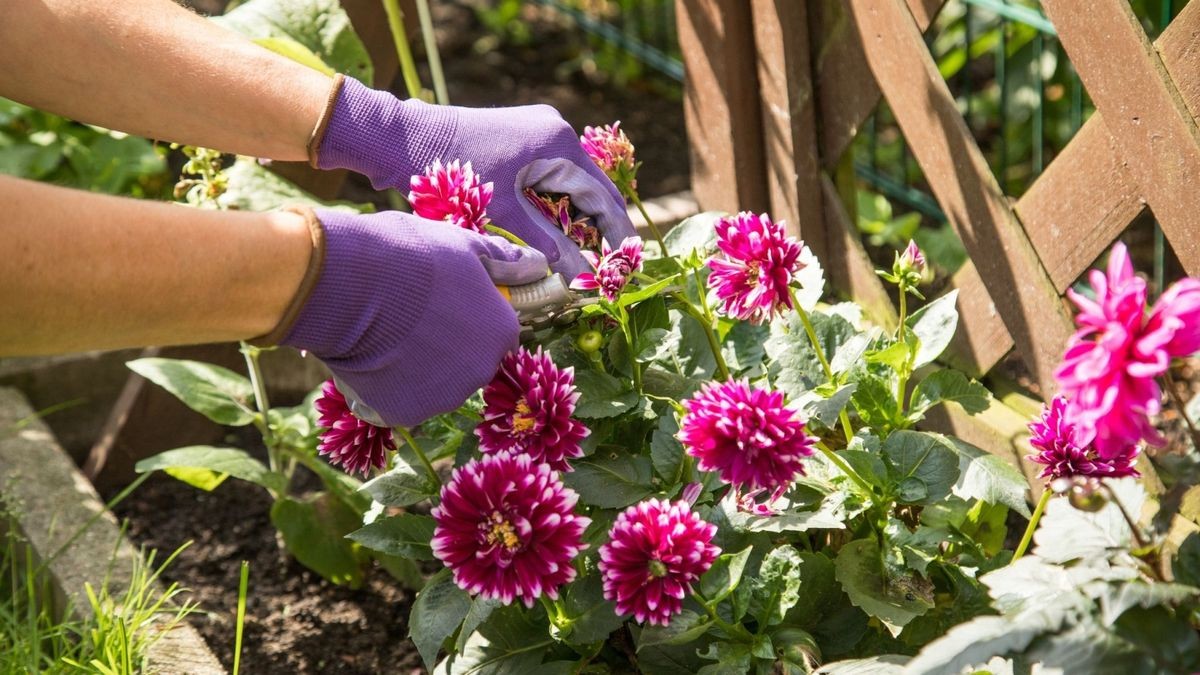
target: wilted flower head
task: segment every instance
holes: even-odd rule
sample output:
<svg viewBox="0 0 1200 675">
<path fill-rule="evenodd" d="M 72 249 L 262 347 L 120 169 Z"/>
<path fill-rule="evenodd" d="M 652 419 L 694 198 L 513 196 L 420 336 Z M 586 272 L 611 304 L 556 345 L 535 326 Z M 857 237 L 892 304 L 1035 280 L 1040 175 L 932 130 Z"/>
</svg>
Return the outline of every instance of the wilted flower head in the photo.
<svg viewBox="0 0 1200 675">
<path fill-rule="evenodd" d="M 569 287 L 579 290 L 598 290 L 608 301 L 615 301 L 633 274 L 642 268 L 642 241 L 640 237 L 632 236 L 624 239 L 618 249 L 611 250 L 606 240 L 603 244 L 603 253 L 600 257 L 589 251 L 583 251 L 582 254 L 596 271 L 582 273 L 573 280 Z"/>
<path fill-rule="evenodd" d="M 600 169 L 606 173 L 623 192 L 636 189 L 636 177 L 637 166 L 634 156 L 635 148 L 620 128 L 620 121 L 600 127 L 586 126 L 580 139 L 581 145 L 585 152 Z"/>
<path fill-rule="evenodd" d="M 637 621 L 666 626 L 681 609 L 683 599 L 692 591 L 692 584 L 706 572 L 720 552 L 720 548 L 710 543 L 717 527 L 700 519 L 686 501 L 669 502 L 665 500 L 651 499 L 627 508 L 618 516 L 609 534 L 611 540 L 600 548 L 600 567 L 603 577 L 604 597 L 614 602 L 618 613 L 633 615 Z"/>
<path fill-rule="evenodd" d="M 1082 435 L 1070 419 L 1066 398 L 1057 396 L 1044 407 L 1040 417 L 1028 424 L 1031 435 L 1029 443 L 1040 452 L 1028 456 L 1029 460 L 1046 466 L 1040 477 L 1050 480 L 1080 476 L 1087 477 L 1119 477 L 1140 475 L 1132 466 L 1138 454 L 1138 446 L 1132 445 L 1108 458 L 1100 458 L 1094 447 L 1082 440 Z"/>
<path fill-rule="evenodd" d="M 480 440 L 480 450 L 485 453 L 513 452 L 530 454 L 535 462 L 545 462 L 557 471 L 570 471 L 568 460 L 583 455 L 579 443 L 590 433 L 584 424 L 572 417 L 579 395 L 574 387 L 574 368 L 558 369 L 540 346 L 532 353 L 523 348 L 508 354 L 502 361 L 495 377 L 483 390 L 483 420 L 474 431 Z"/>
<path fill-rule="evenodd" d="M 588 222 L 590 218 L 582 217 L 573 220 L 571 216 L 570 197 L 565 195 L 555 199 L 550 196 L 539 194 L 532 188 L 526 188 L 524 192 L 528 200 L 553 224 L 559 227 L 563 233 L 581 249 L 591 251 L 600 250 L 601 242 L 601 236 L 598 228 Z"/>
<path fill-rule="evenodd" d="M 688 453 L 699 460 L 698 465 L 701 470 L 718 472 L 725 482 L 746 490 L 777 490 L 788 487 L 796 476 L 804 474 L 803 459 L 813 453 L 813 439 L 804 433 L 805 427 L 796 411 L 785 406 L 782 392 L 752 387 L 745 380 L 720 383 L 707 383 L 690 399 L 683 402 L 685 411 L 678 437 Z"/>
<path fill-rule="evenodd" d="M 373 425 L 360 419 L 353 414 L 344 396 L 337 388 L 332 380 L 327 380 L 322 386 L 320 395 L 313 404 L 318 413 L 318 426 L 324 428 L 320 433 L 319 454 L 328 456 L 330 464 L 342 466 L 348 473 L 368 474 L 372 468 L 385 468 L 387 461 L 387 452 L 397 450 L 391 429 Z"/>
<path fill-rule="evenodd" d="M 411 177 L 408 199 L 416 215 L 428 219 L 448 222 L 460 227 L 482 233 L 489 220 L 486 214 L 486 208 L 493 196 L 493 182 L 483 183 L 481 179 L 473 170 L 470 162 L 461 165 L 457 159 L 444 165 L 436 158 L 431 166 L 427 167 L 423 175 Z"/>
<path fill-rule="evenodd" d="M 822 269 L 812 252 L 799 241 L 785 234 L 782 224 L 773 222 L 767 214 L 758 215 L 748 212 L 741 212 L 734 216 L 721 218 L 716 222 L 718 254 L 707 262 L 712 271 L 708 278 L 708 284 L 721 302 L 720 310 L 727 316 L 760 324 L 792 305 L 788 290 L 791 283 L 796 280 L 801 288 L 795 295 L 805 311 L 811 311 L 821 296 L 824 282 Z"/>
<path fill-rule="evenodd" d="M 1182 330 L 1180 317 L 1196 313 L 1196 295 L 1185 286 L 1155 310 L 1156 321 L 1146 322 L 1146 282 L 1135 275 L 1125 246 L 1119 242 L 1111 252 L 1106 274 L 1094 269 L 1089 276 L 1094 297 L 1090 298 L 1071 289 L 1066 293 L 1079 310 L 1075 320 L 1079 328 L 1071 338 L 1061 364 L 1055 373 L 1063 393 L 1068 398 L 1071 417 L 1084 436 L 1082 442 L 1094 444 L 1100 457 L 1107 459 L 1118 455 L 1142 439 L 1160 445 L 1164 440 L 1148 419 L 1159 412 L 1161 391 L 1156 378 L 1167 370 L 1172 354 L 1167 345 L 1173 345 L 1176 333 Z M 1178 345 L 1186 346 L 1194 340 L 1182 332 Z"/>
<path fill-rule="evenodd" d="M 586 547 L 581 536 L 591 520 L 573 513 L 579 495 L 564 486 L 548 464 L 534 462 L 528 455 L 503 453 L 474 460 L 453 472 L 451 480 L 442 488 L 440 504 L 430 512 L 437 524 L 431 544 L 434 555 L 452 570 L 455 583 L 468 592 L 489 599 L 498 599 L 507 604 L 518 598 L 529 608 L 543 593 L 556 600 L 558 588 L 574 579 L 576 574 L 572 561 Z"/>
</svg>

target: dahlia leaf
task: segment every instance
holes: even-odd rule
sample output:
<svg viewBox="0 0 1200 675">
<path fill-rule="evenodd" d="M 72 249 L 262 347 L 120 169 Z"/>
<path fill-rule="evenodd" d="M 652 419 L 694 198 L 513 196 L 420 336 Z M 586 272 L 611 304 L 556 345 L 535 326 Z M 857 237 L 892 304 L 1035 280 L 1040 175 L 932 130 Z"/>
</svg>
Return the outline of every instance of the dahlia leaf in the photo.
<svg viewBox="0 0 1200 675">
<path fill-rule="evenodd" d="M 709 645 L 707 651 L 699 652 L 701 658 L 717 661 L 717 663 L 704 666 L 698 671 L 696 675 L 726 675 L 734 673 L 750 673 L 753 660 L 752 646 L 739 642 L 732 642 L 718 641 Z"/>
<path fill-rule="evenodd" d="M 765 344 L 765 350 L 772 362 L 772 371 L 779 373 L 773 379 L 777 388 L 785 392 L 790 399 L 797 399 L 807 391 L 827 381 L 824 370 L 803 325 L 794 313 L 787 318 L 773 321 L 770 328 L 770 335 Z M 858 332 L 843 317 L 826 315 L 818 312 L 812 314 L 811 321 L 826 358 L 836 358 L 843 345 L 847 344 Z"/>
<path fill-rule="evenodd" d="M 433 518 L 423 515 L 408 513 L 377 520 L 345 536 L 350 539 L 369 549 L 389 555 L 418 560 L 434 560 L 430 542 L 433 536 L 435 525 Z"/>
<path fill-rule="evenodd" d="M 1075 509 L 1066 498 L 1051 499 L 1034 537 L 1034 552 L 1041 558 L 1053 563 L 1060 563 L 1106 557 L 1112 552 L 1128 549 L 1133 541 L 1129 526 L 1117 505 L 1110 502 L 1094 513 Z M 1128 514 L 1140 514 L 1146 493 L 1134 478 L 1105 481 L 1106 485 L 1116 494 Z"/>
<path fill-rule="evenodd" d="M 658 427 L 652 434 L 650 448 L 651 460 L 655 470 L 670 486 L 679 484 L 682 479 L 684 452 L 682 444 L 677 440 L 676 435 L 680 429 L 674 415 L 668 414 L 662 416 L 659 421 Z"/>
<path fill-rule="evenodd" d="M 644 456 L 601 457 L 593 456 L 586 460 L 573 463 L 574 470 L 562 476 L 563 482 L 578 493 L 583 503 L 604 508 L 623 508 L 640 501 L 654 492 L 651 482 L 653 477 L 651 461 Z"/>
<path fill-rule="evenodd" d="M 765 556 L 760 566 L 758 574 L 751 578 L 753 590 L 749 611 L 757 618 L 761 625 L 773 625 L 782 622 L 788 611 L 798 603 L 802 578 L 801 573 L 803 562 L 796 548 L 789 543 L 774 549 Z"/>
<path fill-rule="evenodd" d="M 956 305 L 959 290 L 955 289 L 922 307 L 911 315 L 906 322 L 920 341 L 913 367 L 913 369 L 932 362 L 942 354 L 949 345 L 956 330 L 959 316 Z"/>
<path fill-rule="evenodd" d="M 671 256 L 684 257 L 694 252 L 698 252 L 700 257 L 704 257 L 714 247 L 717 237 L 716 222 L 727 214 L 723 212 L 713 211 L 707 211 L 685 219 L 670 229 L 664 236 L 668 252 Z"/>
<path fill-rule="evenodd" d="M 627 307 L 656 296 L 667 287 L 678 281 L 679 275 L 674 276 L 663 279 L 646 286 L 639 287 L 627 286 L 626 289 L 634 289 L 627 292 L 623 292 L 617 300 L 617 305 L 621 307 Z"/>
<path fill-rule="evenodd" d="M 815 529 L 844 529 L 848 514 L 845 507 L 846 494 L 842 491 L 834 491 L 825 496 L 816 510 L 796 508 L 789 508 L 786 498 L 778 500 L 771 505 L 779 509 L 777 513 L 769 516 L 757 516 L 740 510 L 732 494 L 722 500 L 720 506 L 732 527 L 742 531 L 779 533 L 784 532 L 803 532 Z"/>
<path fill-rule="evenodd" d="M 497 599 L 491 599 L 477 596 L 472 599 L 470 609 L 463 621 L 455 643 L 455 651 L 461 653 L 465 646 L 467 640 L 484 621 L 497 609 L 503 606 L 502 602 Z"/>
<path fill-rule="evenodd" d="M 815 675 L 902 675 L 907 672 L 905 665 L 910 661 L 908 657 L 896 655 L 882 655 L 867 658 L 846 660 L 827 664 L 815 671 Z"/>
<path fill-rule="evenodd" d="M 643 649 L 660 645 L 674 645 L 691 643 L 708 631 L 712 624 L 706 617 L 685 608 L 665 626 L 647 625 L 643 628 L 637 641 L 637 650 L 639 654 Z"/>
<path fill-rule="evenodd" d="M 565 639 L 568 643 L 576 645 L 589 645 L 605 639 L 624 624 L 624 618 L 616 613 L 613 603 L 604 598 L 602 580 L 599 574 L 594 573 L 565 587 L 562 592 L 562 606 L 565 616 L 570 622 L 570 632 L 565 635 Z"/>
<path fill-rule="evenodd" d="M 343 536 L 358 527 L 360 518 L 328 493 L 319 493 L 315 499 L 302 501 L 288 497 L 276 501 L 270 512 L 271 521 L 283 537 L 287 549 L 302 564 L 336 584 L 347 584 L 354 589 L 362 584 L 362 566 L 354 550 L 355 544 Z"/>
<path fill-rule="evenodd" d="M 574 413 L 578 417 L 588 419 L 613 417 L 632 409 L 637 403 L 639 399 L 635 391 L 626 391 L 622 382 L 613 376 L 590 369 L 575 372 L 575 385 L 581 395 Z"/>
<path fill-rule="evenodd" d="M 1176 581 L 1193 586 L 1200 587 L 1200 533 L 1194 532 L 1185 538 L 1172 562 L 1172 572 Z"/>
<path fill-rule="evenodd" d="M 966 500 L 975 499 L 992 504 L 1002 504 L 1028 518 L 1030 514 L 1026 500 L 1028 483 L 1023 474 L 1002 457 L 994 455 L 954 437 L 942 436 L 941 441 L 958 454 L 960 475 L 952 490 L 955 495 Z"/>
<path fill-rule="evenodd" d="M 926 645 L 909 664 L 910 672 L 945 675 L 958 675 L 966 668 L 980 664 L 995 656 L 1020 653 L 1038 636 L 1060 624 L 1063 618 L 1060 611 L 1049 610 L 1044 613 L 1023 614 L 1018 617 L 1006 616 L 981 616 L 952 628 L 942 637 Z"/>
<path fill-rule="evenodd" d="M 289 204 L 326 208 L 351 214 L 375 212 L 372 204 L 359 204 L 343 201 L 328 201 L 319 199 L 291 182 L 262 166 L 254 158 L 240 157 L 224 172 L 229 182 L 226 190 L 217 200 L 223 209 L 263 212 L 278 209 Z"/>
<path fill-rule="evenodd" d="M 432 672 L 437 661 L 437 655 L 444 641 L 457 630 L 467 616 L 472 606 L 471 597 L 455 584 L 447 568 L 432 577 L 423 589 L 418 593 L 413 605 L 409 619 L 409 634 L 428 670 Z"/>
<path fill-rule="evenodd" d="M 841 374 L 849 371 L 858 365 L 872 342 L 873 336 L 868 333 L 857 333 L 841 345 L 838 350 L 830 360 L 830 366 L 833 374 Z M 842 320 L 846 318 L 838 314 L 832 314 L 829 316 L 839 316 Z"/>
<path fill-rule="evenodd" d="M 730 595 L 740 584 L 745 567 L 752 551 L 752 547 L 748 547 L 737 553 L 731 554 L 724 554 L 718 557 L 709 570 L 699 580 L 699 592 L 709 603 L 716 604 Z"/>
<path fill-rule="evenodd" d="M 530 614 L 515 606 L 498 608 L 468 638 L 462 651 L 435 672 L 450 675 L 520 675 L 537 672 L 540 663 L 547 650 L 555 645 L 544 623 L 537 625 L 530 620 Z"/>
<path fill-rule="evenodd" d="M 805 415 L 806 423 L 814 421 L 827 428 L 833 428 L 836 424 L 840 414 L 850 401 L 857 386 L 856 382 L 841 386 L 829 396 L 824 395 L 817 390 L 811 390 L 792 402 L 793 404 L 799 406 Z"/>
<path fill-rule="evenodd" d="M 899 635 L 905 625 L 934 607 L 931 596 L 927 598 L 917 579 L 913 577 L 896 577 L 885 575 L 880 551 L 875 539 L 857 539 L 842 547 L 835 562 L 836 576 L 853 604 L 859 607 L 869 615 L 877 618 L 886 626 L 893 636 Z"/>
<path fill-rule="evenodd" d="M 155 357 L 134 360 L 127 363 L 127 368 L 165 389 L 189 407 L 219 424 L 229 426 L 246 426 L 255 420 L 255 413 L 250 407 L 253 403 L 253 389 L 247 378 L 228 369 L 203 362 Z"/>
<path fill-rule="evenodd" d="M 433 496 L 436 492 L 430 484 L 429 479 L 425 473 L 398 459 L 394 467 L 390 470 L 363 484 L 361 490 L 370 495 L 374 500 L 387 506 L 408 506 Z"/>
<path fill-rule="evenodd" d="M 948 496 L 959 477 L 959 460 L 954 451 L 944 443 L 939 435 L 920 432 L 902 430 L 893 432 L 883 444 L 882 451 L 892 483 L 898 487 L 897 499 L 903 503 L 920 504 L 932 504 Z"/>
<path fill-rule="evenodd" d="M 970 414 L 977 414 L 986 410 L 991 401 L 991 395 L 985 387 L 959 371 L 950 369 L 942 369 L 934 372 L 917 384 L 912 395 L 909 417 L 913 419 L 919 419 L 931 408 L 941 403 L 952 401 L 958 403 Z"/>
<path fill-rule="evenodd" d="M 1200 594 L 1200 589 L 1183 584 L 1162 582 L 1148 583 L 1138 578 L 1127 583 L 1107 584 L 1100 593 L 1098 598 L 1101 610 L 1099 618 L 1104 626 L 1111 626 L 1128 610 L 1135 607 L 1148 608 L 1161 605 L 1174 606 L 1186 601 L 1193 600 Z"/>
<path fill-rule="evenodd" d="M 139 474 L 156 470 L 175 471 L 172 475 L 204 490 L 204 484 L 210 484 L 219 476 L 232 476 L 255 484 L 278 493 L 285 492 L 285 479 L 281 474 L 271 471 L 261 462 L 240 449 L 208 446 L 188 446 L 167 451 L 138 462 L 134 468 Z M 180 473 L 181 468 L 191 471 Z M 213 486 L 220 483 L 219 479 Z"/>
<path fill-rule="evenodd" d="M 885 378 L 865 370 L 856 372 L 853 376 L 856 387 L 851 398 L 856 412 L 866 425 L 878 433 L 883 434 L 899 425 L 899 406 L 895 397 L 895 377 Z"/>
</svg>

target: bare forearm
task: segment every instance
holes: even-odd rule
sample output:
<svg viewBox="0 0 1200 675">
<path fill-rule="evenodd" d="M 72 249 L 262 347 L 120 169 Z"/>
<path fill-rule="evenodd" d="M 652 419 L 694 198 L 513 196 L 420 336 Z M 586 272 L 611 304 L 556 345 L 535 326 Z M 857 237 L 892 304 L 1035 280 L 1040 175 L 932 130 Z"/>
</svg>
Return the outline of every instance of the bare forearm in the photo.
<svg viewBox="0 0 1200 675">
<path fill-rule="evenodd" d="M 307 267 L 313 245 L 304 218 L 290 213 L 263 214 L 211 211 L 92 194 L 0 176 L 0 289 L 0 355 L 26 355 L 150 345 L 199 343 L 251 338 L 273 329 L 292 299 Z"/>
<path fill-rule="evenodd" d="M 219 149 L 223 151 L 282 160 L 305 160 L 305 143 L 326 102 L 332 81 L 325 75 L 275 54 L 166 0 L 25 0 L 5 4 L 0 27 L 0 95 L 78 120 L 147 137 Z"/>
</svg>

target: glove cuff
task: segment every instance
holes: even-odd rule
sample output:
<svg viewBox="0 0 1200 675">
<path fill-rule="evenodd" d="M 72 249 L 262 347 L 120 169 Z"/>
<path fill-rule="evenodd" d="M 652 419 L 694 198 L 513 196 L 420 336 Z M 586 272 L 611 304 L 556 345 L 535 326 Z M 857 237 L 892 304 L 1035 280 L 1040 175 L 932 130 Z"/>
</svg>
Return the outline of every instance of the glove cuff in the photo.
<svg viewBox="0 0 1200 675">
<path fill-rule="evenodd" d="M 346 168 L 368 176 L 376 189 L 407 186 L 410 177 L 421 172 L 432 159 L 441 157 L 457 130 L 457 118 L 452 107 L 431 105 L 417 100 L 400 100 L 388 92 L 371 89 L 352 78 L 338 76 L 331 90 L 329 104 L 316 125 L 309 143 L 310 164 L 320 169 Z"/>
<path fill-rule="evenodd" d="M 306 219 L 313 246 L 306 271 L 295 295 L 284 312 L 279 322 L 272 330 L 265 334 L 247 341 L 249 344 L 260 347 L 270 347 L 279 344 L 291 330 L 312 293 L 320 277 L 324 263 L 326 250 L 325 233 L 320 221 L 310 207 L 290 206 L 282 209 L 300 215 Z"/>
</svg>

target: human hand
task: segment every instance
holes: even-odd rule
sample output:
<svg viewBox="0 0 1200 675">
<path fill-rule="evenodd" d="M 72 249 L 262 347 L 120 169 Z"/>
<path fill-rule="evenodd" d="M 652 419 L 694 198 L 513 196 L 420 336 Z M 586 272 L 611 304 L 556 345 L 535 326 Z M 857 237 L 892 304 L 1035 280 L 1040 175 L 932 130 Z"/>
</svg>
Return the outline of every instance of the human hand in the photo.
<svg viewBox="0 0 1200 675">
<path fill-rule="evenodd" d="M 389 93 L 370 89 L 350 78 L 345 78 L 312 143 L 310 158 L 318 168 L 347 168 L 365 174 L 378 190 L 391 187 L 406 189 L 412 176 L 421 174 L 434 159 L 470 161 L 476 173 L 494 184 L 494 193 L 488 211 L 491 220 L 544 253 L 552 269 L 570 279 L 591 269 L 576 245 L 528 202 L 523 192 L 528 186 L 541 193 L 563 193 L 571 195 L 571 202 L 583 215 L 590 216 L 613 249 L 636 232 L 626 213 L 624 200 L 614 185 L 581 149 L 577 134 L 552 107 L 544 105 L 484 109 L 431 105 L 415 100 L 401 101 Z"/>
<path fill-rule="evenodd" d="M 398 212 L 358 215 L 319 209 L 307 215 L 318 218 L 323 236 L 323 264 L 302 283 L 295 306 L 300 308 L 291 326 L 281 328 L 283 344 L 308 351 L 322 360 L 359 400 L 374 410 L 385 425 L 413 426 L 432 416 L 452 410 L 492 379 L 503 356 L 518 346 L 519 325 L 517 315 L 495 286 L 529 284 L 547 275 L 546 258 L 536 250 L 516 246 L 498 237 L 487 236 Z"/>
</svg>

